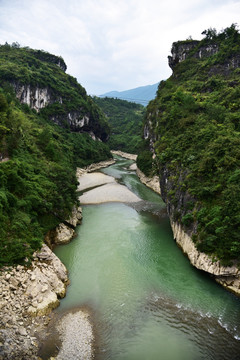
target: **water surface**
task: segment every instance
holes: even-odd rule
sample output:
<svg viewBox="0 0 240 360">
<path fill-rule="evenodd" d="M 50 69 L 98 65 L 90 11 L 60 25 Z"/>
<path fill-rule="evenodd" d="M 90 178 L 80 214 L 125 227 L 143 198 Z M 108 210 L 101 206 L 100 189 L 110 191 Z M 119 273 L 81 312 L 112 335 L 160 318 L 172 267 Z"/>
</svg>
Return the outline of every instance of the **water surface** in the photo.
<svg viewBox="0 0 240 360">
<path fill-rule="evenodd" d="M 83 224 L 77 228 L 78 235 L 70 244 L 57 247 L 55 252 L 65 264 L 69 271 L 71 284 L 68 289 L 66 298 L 62 300 L 57 312 L 62 312 L 75 307 L 85 305 L 89 306 L 93 311 L 97 337 L 96 359 L 105 360 L 154 360 L 161 359 L 165 360 L 232 359 L 240 359 L 240 300 L 233 295 L 227 292 L 204 273 L 193 268 L 174 241 L 164 205 L 160 197 L 140 183 L 135 173 L 127 169 L 132 161 L 120 159 L 118 163 L 103 170 L 107 174 L 113 176 L 144 200 L 138 204 L 133 206 L 119 203 L 111 203 L 83 206 Z"/>
</svg>

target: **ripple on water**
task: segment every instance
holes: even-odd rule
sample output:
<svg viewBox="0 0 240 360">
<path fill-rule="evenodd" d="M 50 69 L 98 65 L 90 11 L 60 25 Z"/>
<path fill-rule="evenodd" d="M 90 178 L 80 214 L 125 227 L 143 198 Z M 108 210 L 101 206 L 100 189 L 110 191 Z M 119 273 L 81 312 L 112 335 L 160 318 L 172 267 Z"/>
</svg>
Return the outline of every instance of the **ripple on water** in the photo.
<svg viewBox="0 0 240 360">
<path fill-rule="evenodd" d="M 69 307 L 88 303 L 94 310 L 97 333 L 99 336 L 96 360 L 201 360 L 230 360 L 239 358 L 240 349 L 239 334 L 240 302 L 230 294 L 228 294 L 208 277 L 192 267 L 174 242 L 169 224 L 160 216 L 149 215 L 155 212 L 160 215 L 163 204 L 158 205 L 156 194 L 150 194 L 152 201 L 142 201 L 131 207 L 121 204 L 92 205 L 83 207 L 83 223 L 79 229 L 79 236 L 69 244 L 55 250 L 69 270 L 71 283 L 66 299 L 62 301 L 61 307 Z M 149 192 L 137 183 L 135 176 L 115 166 L 114 171 L 122 182 L 126 181 L 132 191 L 135 186 L 137 195 L 144 194 L 141 198 L 146 200 Z M 112 175 L 110 167 L 107 171 Z"/>
</svg>

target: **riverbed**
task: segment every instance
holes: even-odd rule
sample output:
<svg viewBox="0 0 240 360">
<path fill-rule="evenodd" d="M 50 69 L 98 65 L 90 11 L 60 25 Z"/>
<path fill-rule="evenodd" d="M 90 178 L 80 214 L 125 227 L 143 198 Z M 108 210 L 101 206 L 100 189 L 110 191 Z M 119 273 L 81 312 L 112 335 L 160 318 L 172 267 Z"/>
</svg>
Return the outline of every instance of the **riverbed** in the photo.
<svg viewBox="0 0 240 360">
<path fill-rule="evenodd" d="M 117 163 L 101 171 L 115 178 L 118 183 L 125 186 L 142 200 L 130 203 L 112 202 L 83 206 L 83 222 L 77 231 L 77 237 L 67 245 L 57 247 L 54 251 L 68 268 L 71 283 L 68 288 L 67 295 L 57 310 L 59 315 L 80 307 L 86 307 L 91 310 L 95 333 L 95 359 L 104 360 L 198 360 L 203 359 L 221 360 L 240 359 L 240 299 L 227 292 L 210 277 L 192 267 L 174 241 L 165 206 L 160 197 L 145 186 L 141 184 L 136 175 L 129 167 L 134 162 L 119 157 Z M 78 358 L 72 354 L 67 360 Z"/>
</svg>

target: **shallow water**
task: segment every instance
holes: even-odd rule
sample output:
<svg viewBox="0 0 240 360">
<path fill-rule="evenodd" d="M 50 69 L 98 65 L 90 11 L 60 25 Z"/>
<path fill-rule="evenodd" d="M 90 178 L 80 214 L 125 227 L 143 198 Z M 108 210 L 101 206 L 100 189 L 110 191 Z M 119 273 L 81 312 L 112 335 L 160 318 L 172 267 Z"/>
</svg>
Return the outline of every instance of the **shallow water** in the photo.
<svg viewBox="0 0 240 360">
<path fill-rule="evenodd" d="M 134 172 L 127 170 L 131 160 L 119 160 L 117 164 L 103 170 L 107 174 L 115 177 L 144 200 L 138 204 L 131 206 L 126 204 L 114 203 L 83 206 L 83 223 L 78 228 L 78 235 L 70 244 L 57 247 L 55 252 L 65 264 L 69 271 L 71 284 L 68 289 L 67 295 L 58 309 L 59 313 L 78 306 L 87 305 L 93 310 L 97 336 L 97 350 L 96 359 L 133 360 L 162 360 L 240 359 L 240 300 L 226 291 L 205 274 L 193 268 L 174 242 L 168 218 L 166 216 L 165 207 L 159 196 L 140 183 Z"/>
</svg>

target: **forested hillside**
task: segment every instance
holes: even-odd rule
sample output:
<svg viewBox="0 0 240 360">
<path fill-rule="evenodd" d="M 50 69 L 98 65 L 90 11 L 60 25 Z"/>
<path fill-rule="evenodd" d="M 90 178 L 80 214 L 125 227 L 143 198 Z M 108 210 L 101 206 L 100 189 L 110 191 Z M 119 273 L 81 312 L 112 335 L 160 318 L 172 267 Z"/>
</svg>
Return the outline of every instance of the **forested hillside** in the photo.
<svg viewBox="0 0 240 360">
<path fill-rule="evenodd" d="M 150 141 L 156 155 L 155 164 L 158 168 L 163 198 L 168 204 L 169 213 L 173 221 L 180 222 L 196 244 L 198 249 L 219 259 L 226 265 L 236 260 L 240 263 L 240 107 L 240 35 L 236 26 L 232 25 L 219 33 L 214 29 L 210 29 L 203 32 L 204 37 L 202 41 L 185 40 L 174 43 L 172 49 L 172 55 L 169 59 L 169 64 L 173 70 L 173 75 L 167 80 L 160 83 L 156 99 L 150 103 L 147 109 L 147 118 L 145 126 L 145 135 Z"/>
<path fill-rule="evenodd" d="M 45 52 L 5 45 L 0 47 L 0 226 L 0 265 L 18 263 L 23 263 L 31 258 L 32 253 L 41 246 L 46 232 L 68 217 L 73 206 L 77 201 L 76 190 L 77 186 L 76 175 L 76 168 L 112 157 L 109 148 L 104 142 L 91 139 L 96 138 L 107 139 L 109 131 L 108 124 L 104 115 L 73 77 L 65 74 L 66 66 L 62 59 Z M 71 121 L 75 113 L 75 122 Z M 42 97 L 43 89 L 47 89 Z"/>
<path fill-rule="evenodd" d="M 111 149 L 115 150 L 119 150 L 131 153 L 137 154 L 143 145 L 142 135 L 143 123 L 143 117 L 145 113 L 145 109 L 142 105 L 127 101 L 123 100 L 110 98 L 106 97 L 104 98 L 94 97 L 93 99 L 96 104 L 100 107 L 107 117 L 108 121 L 110 125 L 111 132 L 110 137 L 108 143 Z"/>
</svg>

